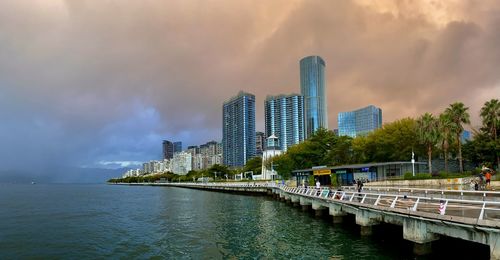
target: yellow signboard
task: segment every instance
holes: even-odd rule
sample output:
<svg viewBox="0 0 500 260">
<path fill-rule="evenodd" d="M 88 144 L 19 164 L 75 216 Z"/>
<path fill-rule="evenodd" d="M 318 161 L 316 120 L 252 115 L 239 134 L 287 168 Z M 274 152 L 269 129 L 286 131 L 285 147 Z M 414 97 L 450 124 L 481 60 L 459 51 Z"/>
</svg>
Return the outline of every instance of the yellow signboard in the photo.
<svg viewBox="0 0 500 260">
<path fill-rule="evenodd" d="M 331 170 L 327 169 L 322 169 L 324 170 L 317 170 L 313 171 L 313 175 L 329 175 L 331 174 Z"/>
</svg>

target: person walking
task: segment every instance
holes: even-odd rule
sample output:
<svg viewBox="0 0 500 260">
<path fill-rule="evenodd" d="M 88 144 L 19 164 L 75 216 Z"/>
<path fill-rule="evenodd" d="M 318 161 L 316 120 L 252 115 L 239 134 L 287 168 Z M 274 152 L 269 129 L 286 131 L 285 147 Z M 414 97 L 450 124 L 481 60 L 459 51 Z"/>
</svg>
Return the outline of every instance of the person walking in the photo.
<svg viewBox="0 0 500 260">
<path fill-rule="evenodd" d="M 357 188 L 359 194 L 361 192 L 363 187 L 363 183 L 362 181 L 358 179 L 357 182 Z"/>
<path fill-rule="evenodd" d="M 487 169 L 485 174 L 486 184 L 486 189 L 488 189 L 488 191 L 491 187 L 491 170 Z"/>
</svg>

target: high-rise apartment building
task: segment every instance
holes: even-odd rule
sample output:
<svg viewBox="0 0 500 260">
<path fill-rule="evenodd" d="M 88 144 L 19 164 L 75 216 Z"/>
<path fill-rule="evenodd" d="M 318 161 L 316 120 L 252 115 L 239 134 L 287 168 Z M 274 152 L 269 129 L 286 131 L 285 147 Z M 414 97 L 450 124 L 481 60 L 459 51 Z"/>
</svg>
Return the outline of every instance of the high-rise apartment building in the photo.
<svg viewBox="0 0 500 260">
<path fill-rule="evenodd" d="M 265 149 L 265 144 L 266 140 L 265 133 L 261 132 L 257 131 L 259 132 L 256 132 L 256 155 L 258 156 L 262 156 L 263 152 Z"/>
<path fill-rule="evenodd" d="M 175 153 L 174 156 L 171 161 L 171 169 L 173 173 L 180 175 L 185 175 L 190 171 L 192 170 L 192 154 L 191 154 L 187 152 L 178 152 L 180 153 Z"/>
<path fill-rule="evenodd" d="M 233 167 L 244 166 L 249 159 L 255 156 L 256 151 L 255 146 L 255 96 L 252 94 L 242 92 L 223 103 L 223 139 L 222 143 L 223 149 L 223 163 L 228 166 Z"/>
<path fill-rule="evenodd" d="M 305 139 L 304 124 L 304 100 L 303 96 L 296 94 L 292 94 L 290 95 L 268 96 L 265 101 L 265 132 L 266 136 L 272 136 L 273 134 L 278 138 L 280 145 L 280 150 L 285 151 L 292 145 L 300 143 Z"/>
<path fill-rule="evenodd" d="M 162 146 L 163 148 L 163 159 L 171 159 L 173 158 L 174 150 L 174 146 L 172 142 L 167 140 L 163 140 Z"/>
<path fill-rule="evenodd" d="M 180 141 L 176 142 L 173 142 L 174 149 L 174 153 L 182 152 L 183 148 L 182 150 L 182 142 Z"/>
<path fill-rule="evenodd" d="M 339 136 L 349 136 L 354 137 L 362 135 L 365 135 L 370 132 L 381 127 L 382 125 L 382 110 L 372 105 L 365 107 L 354 111 L 342 112 L 338 114 L 338 132 Z"/>
<path fill-rule="evenodd" d="M 309 56 L 300 60 L 300 81 L 301 93 L 304 98 L 304 115 L 305 137 L 306 138 L 310 137 L 318 128 L 323 128 L 328 129 L 328 122 L 326 98 L 325 62 L 320 56 Z"/>
</svg>

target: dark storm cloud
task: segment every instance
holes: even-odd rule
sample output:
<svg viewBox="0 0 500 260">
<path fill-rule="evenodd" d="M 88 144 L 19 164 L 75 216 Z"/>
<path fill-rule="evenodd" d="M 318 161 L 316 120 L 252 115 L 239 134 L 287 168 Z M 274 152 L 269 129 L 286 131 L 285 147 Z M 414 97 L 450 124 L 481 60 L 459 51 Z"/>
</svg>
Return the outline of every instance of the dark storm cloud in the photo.
<svg viewBox="0 0 500 260">
<path fill-rule="evenodd" d="M 155 159 L 160 156 L 162 139 L 182 140 L 186 144 L 198 144 L 214 139 L 221 140 L 221 104 L 242 89 L 257 95 L 257 129 L 263 129 L 263 103 L 266 95 L 299 92 L 299 59 L 308 55 L 321 55 L 327 62 L 328 104 L 330 128 L 336 128 L 336 113 L 372 104 L 382 107 L 386 122 L 405 116 L 416 116 L 427 111 L 437 113 L 453 101 L 462 101 L 471 108 L 474 124 L 478 124 L 478 109 L 488 99 L 499 96 L 500 37 L 496 30 L 500 27 L 499 5 L 495 2 L 482 1 L 480 6 L 465 1 L 435 2 L 375 1 L 371 3 L 352 1 L 154 1 L 7 1 L 0 2 L 0 155 L 4 167 L 40 167 L 53 164 L 80 165 L 88 166 Z"/>
</svg>

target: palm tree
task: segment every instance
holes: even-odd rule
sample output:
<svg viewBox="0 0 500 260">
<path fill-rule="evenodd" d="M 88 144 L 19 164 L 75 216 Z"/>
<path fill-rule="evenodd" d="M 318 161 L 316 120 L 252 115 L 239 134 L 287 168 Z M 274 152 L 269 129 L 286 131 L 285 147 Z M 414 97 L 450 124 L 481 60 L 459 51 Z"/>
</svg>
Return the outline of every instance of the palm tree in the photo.
<svg viewBox="0 0 500 260">
<path fill-rule="evenodd" d="M 500 128 L 500 103 L 498 99 L 492 99 L 486 102 L 482 108 L 481 107 L 480 115 L 482 119 L 483 126 L 491 133 L 494 141 L 496 142 L 498 129 Z M 497 153 L 496 159 L 497 163 L 497 168 L 500 169 L 500 160 Z"/>
<path fill-rule="evenodd" d="M 444 113 L 443 113 L 439 115 L 438 124 L 438 139 L 441 143 L 441 147 L 443 151 L 445 163 L 445 172 L 448 172 L 448 155 L 449 143 L 451 139 L 451 134 L 453 126 L 453 125 L 448 115 Z"/>
<path fill-rule="evenodd" d="M 461 139 L 460 137 L 464 129 L 463 128 L 462 124 L 470 124 L 470 116 L 467 111 L 469 108 L 465 106 L 462 102 L 456 102 L 452 104 L 445 110 L 445 114 L 447 114 L 453 124 L 452 130 L 455 135 L 457 144 L 458 152 L 459 165 L 460 173 L 463 173 L 463 167 L 461 147 Z"/>
<path fill-rule="evenodd" d="M 420 142 L 427 146 L 428 163 L 429 173 L 432 173 L 432 148 L 437 142 L 439 137 L 438 132 L 439 121 L 430 113 L 426 113 L 420 117 L 417 121 L 417 125 L 418 129 L 417 130 L 419 137 Z"/>
</svg>

